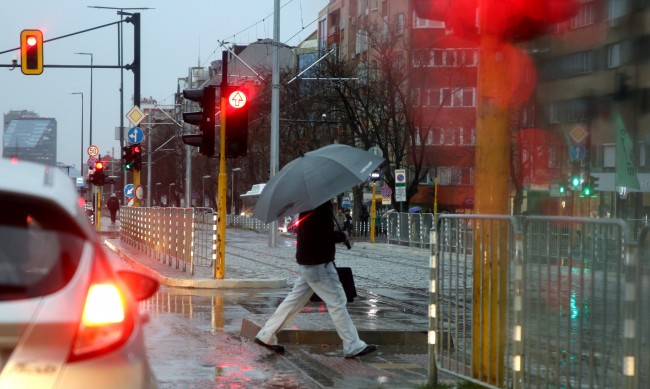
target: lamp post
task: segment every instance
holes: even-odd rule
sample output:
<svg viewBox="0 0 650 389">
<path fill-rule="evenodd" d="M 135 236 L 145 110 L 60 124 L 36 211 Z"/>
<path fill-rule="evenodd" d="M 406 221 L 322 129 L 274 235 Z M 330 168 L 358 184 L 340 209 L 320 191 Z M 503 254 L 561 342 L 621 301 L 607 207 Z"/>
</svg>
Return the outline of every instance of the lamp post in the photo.
<svg viewBox="0 0 650 389">
<path fill-rule="evenodd" d="M 239 171 L 242 169 L 237 167 L 238 168 L 233 168 L 231 169 L 232 173 L 231 188 L 231 215 L 234 215 L 235 213 L 235 206 L 234 187 L 234 173 Z"/>
<path fill-rule="evenodd" d="M 171 187 L 177 185 L 174 183 L 170 183 L 168 189 L 168 194 L 167 205 L 169 208 L 169 204 L 171 199 Z"/>
<path fill-rule="evenodd" d="M 200 206 L 205 206 L 205 195 L 204 191 L 205 187 L 205 179 L 212 177 L 209 175 L 205 175 L 201 178 L 203 178 L 202 183 L 202 196 L 201 201 L 202 205 Z"/>
<path fill-rule="evenodd" d="M 74 54 L 83 55 L 90 55 L 90 66 L 91 64 L 90 73 L 90 107 L 89 128 L 89 142 L 92 146 L 92 140 L 93 118 L 93 54 L 86 52 L 78 52 Z"/>
<path fill-rule="evenodd" d="M 83 111 L 84 101 L 83 92 L 72 92 L 71 95 L 80 95 L 81 97 L 81 143 L 80 141 L 81 147 L 81 151 L 80 168 L 79 166 L 81 178 L 82 176 L 83 178 L 83 166 L 84 146 L 83 139 L 84 129 L 83 131 L 84 123 L 84 116 Z"/>
</svg>

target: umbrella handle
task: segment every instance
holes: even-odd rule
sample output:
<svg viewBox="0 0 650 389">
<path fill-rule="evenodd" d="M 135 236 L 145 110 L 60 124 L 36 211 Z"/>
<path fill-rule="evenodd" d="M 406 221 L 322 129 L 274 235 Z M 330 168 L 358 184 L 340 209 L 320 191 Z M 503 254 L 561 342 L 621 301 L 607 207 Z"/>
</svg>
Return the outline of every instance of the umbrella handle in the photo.
<svg viewBox="0 0 650 389">
<path fill-rule="evenodd" d="M 335 224 L 339 232 L 343 232 L 338 222 L 334 216 L 332 211 L 330 207 L 330 213 Z M 344 242 L 348 250 L 352 248 L 352 246 L 348 238 Z M 348 235 L 345 236 L 348 237 Z"/>
</svg>

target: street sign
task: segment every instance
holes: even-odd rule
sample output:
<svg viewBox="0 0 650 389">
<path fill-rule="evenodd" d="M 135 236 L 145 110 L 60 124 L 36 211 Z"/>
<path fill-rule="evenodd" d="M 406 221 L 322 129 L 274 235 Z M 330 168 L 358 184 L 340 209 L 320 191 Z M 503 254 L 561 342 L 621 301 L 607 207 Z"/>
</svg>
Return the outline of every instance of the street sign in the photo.
<svg viewBox="0 0 650 389">
<path fill-rule="evenodd" d="M 392 192 L 391 188 L 387 186 L 383 186 L 381 189 L 382 205 L 390 205 L 391 203 L 391 198 Z"/>
<path fill-rule="evenodd" d="M 135 196 L 138 200 L 142 200 L 143 196 L 143 189 L 141 185 L 138 185 L 135 190 Z"/>
<path fill-rule="evenodd" d="M 99 155 L 99 151 L 100 151 L 98 147 L 94 145 L 92 145 L 88 147 L 87 152 L 90 157 L 94 157 L 98 155 Z"/>
<path fill-rule="evenodd" d="M 395 169 L 395 200 L 398 202 L 403 202 L 407 201 L 406 198 L 406 169 Z"/>
<path fill-rule="evenodd" d="M 90 169 L 94 169 L 95 167 L 96 162 L 98 162 L 98 159 L 94 157 L 89 157 L 87 161 L 87 164 Z"/>
<path fill-rule="evenodd" d="M 586 155 L 586 148 L 584 145 L 580 144 L 573 144 L 569 146 L 569 148 L 570 160 L 579 161 L 584 159 Z"/>
<path fill-rule="evenodd" d="M 144 137 L 144 132 L 138 127 L 134 127 L 130 128 L 127 134 L 127 140 L 132 143 L 136 144 L 141 143 Z"/>
<path fill-rule="evenodd" d="M 572 140 L 576 143 L 582 143 L 588 135 L 588 132 L 585 126 L 581 124 L 578 124 L 569 131 L 569 134 Z"/>
<path fill-rule="evenodd" d="M 405 186 L 406 184 L 406 170 L 404 169 L 396 169 L 395 172 L 395 185 L 398 186 Z"/>
<path fill-rule="evenodd" d="M 127 184 L 124 188 L 124 195 L 129 198 L 133 198 L 134 196 L 134 188 L 133 184 Z"/>
<path fill-rule="evenodd" d="M 134 126 L 138 126 L 143 119 L 144 119 L 145 115 L 140 109 L 138 106 L 133 106 L 133 107 L 126 115 L 127 119 L 132 122 Z"/>
<path fill-rule="evenodd" d="M 76 186 L 79 187 L 83 187 L 84 185 L 84 181 L 83 177 L 77 177 L 76 180 Z"/>
</svg>

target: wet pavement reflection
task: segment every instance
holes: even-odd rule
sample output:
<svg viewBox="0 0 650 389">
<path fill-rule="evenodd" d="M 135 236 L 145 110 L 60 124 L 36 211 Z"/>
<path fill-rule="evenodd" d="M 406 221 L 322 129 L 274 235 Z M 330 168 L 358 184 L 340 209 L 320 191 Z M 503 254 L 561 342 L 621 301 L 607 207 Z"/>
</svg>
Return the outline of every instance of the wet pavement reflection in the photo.
<svg viewBox="0 0 650 389">
<path fill-rule="evenodd" d="M 233 289 L 211 290 L 173 288 L 163 286 L 152 298 L 142 304 L 142 310 L 150 315 L 150 320 L 145 329 L 145 338 L 153 371 L 161 388 L 377 388 L 381 387 L 402 388 L 413 388 L 426 377 L 426 346 L 381 346 L 381 352 L 369 359 L 353 360 L 342 358 L 340 346 L 327 344 L 289 344 L 285 355 L 281 356 L 262 348 L 240 334 L 242 322 L 249 315 L 272 314 L 289 289 Z M 382 315 L 381 311 L 365 300 L 360 304 L 351 304 L 351 310 L 366 310 L 368 315 Z M 304 308 L 304 312 L 328 314 L 322 303 L 310 303 Z M 406 376 L 403 371 L 411 371 Z"/>
</svg>

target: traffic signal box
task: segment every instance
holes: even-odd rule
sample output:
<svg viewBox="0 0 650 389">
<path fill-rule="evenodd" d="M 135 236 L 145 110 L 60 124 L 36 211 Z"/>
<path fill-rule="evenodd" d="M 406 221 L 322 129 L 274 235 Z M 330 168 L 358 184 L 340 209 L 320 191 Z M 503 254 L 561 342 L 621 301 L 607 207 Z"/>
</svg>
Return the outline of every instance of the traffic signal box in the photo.
<svg viewBox="0 0 650 389">
<path fill-rule="evenodd" d="M 199 153 L 206 156 L 210 157 L 215 155 L 215 136 L 216 114 L 216 86 L 208 86 L 201 89 L 187 89 L 183 90 L 183 94 L 184 98 L 198 103 L 203 110 L 183 113 L 183 119 L 186 123 L 198 126 L 201 133 L 192 135 L 183 135 L 182 139 L 185 144 L 199 148 Z"/>
<path fill-rule="evenodd" d="M 21 53 L 21 70 L 24 75 L 40 75 L 43 71 L 43 35 L 42 31 L 34 29 L 30 29 L 21 31 L 20 47 Z"/>
<path fill-rule="evenodd" d="M 133 145 L 124 146 L 122 149 L 122 167 L 126 170 L 141 170 L 142 164 L 142 148 L 140 144 L 131 144 Z"/>
<path fill-rule="evenodd" d="M 248 90 L 240 87 L 230 86 L 222 92 L 226 99 L 226 156 L 230 158 L 247 155 L 248 119 L 249 104 L 248 97 Z"/>
<path fill-rule="evenodd" d="M 101 186 L 105 184 L 105 175 L 104 166 L 103 162 L 99 161 L 97 162 L 96 162 L 93 170 L 89 175 L 89 179 L 90 183 L 97 186 Z"/>
</svg>

